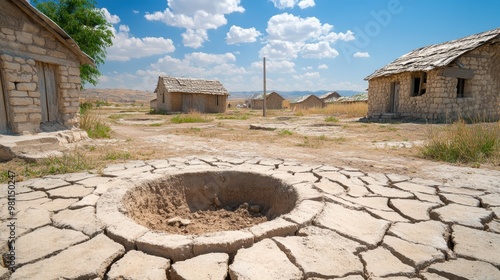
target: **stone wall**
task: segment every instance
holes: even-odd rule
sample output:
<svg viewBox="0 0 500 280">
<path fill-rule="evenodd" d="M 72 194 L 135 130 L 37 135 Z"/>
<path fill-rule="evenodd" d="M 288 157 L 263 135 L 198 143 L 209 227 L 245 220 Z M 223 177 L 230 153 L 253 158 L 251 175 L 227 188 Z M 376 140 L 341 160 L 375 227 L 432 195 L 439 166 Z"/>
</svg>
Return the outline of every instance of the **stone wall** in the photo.
<svg viewBox="0 0 500 280">
<path fill-rule="evenodd" d="M 40 132 L 41 113 L 39 79 L 36 64 L 40 62 L 53 65 L 55 69 L 56 81 L 55 91 L 47 94 L 57 94 L 57 101 L 59 113 L 56 122 L 67 128 L 78 126 L 79 99 L 81 83 L 78 57 L 43 26 L 35 22 L 23 12 L 8 1 L 1 1 L 0 6 L 0 70 L 4 85 L 4 98 L 6 105 L 8 123 L 13 133 Z"/>
<path fill-rule="evenodd" d="M 474 78 L 465 81 L 464 97 L 457 97 L 457 78 L 441 76 L 442 69 L 435 69 L 427 72 L 427 78 L 426 93 L 420 96 L 412 96 L 412 73 L 407 72 L 385 77 L 375 78 L 369 81 L 369 87 L 368 118 L 380 118 L 382 114 L 389 112 L 391 83 L 400 82 L 398 113 L 402 116 L 431 120 L 453 120 L 459 117 L 486 120 L 491 121 L 500 119 L 500 45 L 484 45 L 460 57 L 459 61 L 465 68 L 474 70 Z"/>
</svg>

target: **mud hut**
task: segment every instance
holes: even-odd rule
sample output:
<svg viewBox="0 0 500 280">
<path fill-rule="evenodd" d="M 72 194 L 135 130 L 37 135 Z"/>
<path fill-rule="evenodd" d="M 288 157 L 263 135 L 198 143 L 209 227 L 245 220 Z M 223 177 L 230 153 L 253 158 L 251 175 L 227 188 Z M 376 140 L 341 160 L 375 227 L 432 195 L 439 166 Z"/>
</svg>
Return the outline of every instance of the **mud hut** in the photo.
<svg viewBox="0 0 500 280">
<path fill-rule="evenodd" d="M 404 55 L 365 78 L 369 83 L 368 117 L 373 119 L 399 117 L 407 117 L 432 120 L 452 120 L 459 117 L 498 120 L 500 115 L 500 28 L 451 41 L 421 48 Z"/>
<path fill-rule="evenodd" d="M 270 94 L 266 94 L 266 108 L 269 109 L 282 109 L 283 107 L 283 101 L 285 100 L 282 96 L 275 92 L 271 92 Z M 250 104 L 251 108 L 256 109 L 262 109 L 263 107 L 263 93 L 259 93 L 254 95 L 250 98 Z"/>
<path fill-rule="evenodd" d="M 75 41 L 56 24 L 32 6 L 25 0 L 2 0 L 0 4 L 0 134 L 19 134 L 25 132 L 36 133 L 44 130 L 65 129 L 78 126 L 79 99 L 81 84 L 79 67 L 83 64 L 94 64 L 91 58 L 81 51 Z"/>
<path fill-rule="evenodd" d="M 315 108 L 322 108 L 324 103 L 321 99 L 314 95 L 308 95 L 300 97 L 290 101 L 290 106 L 292 110 L 302 109 Z"/>
<path fill-rule="evenodd" d="M 324 94 L 319 97 L 324 103 L 327 100 L 334 98 L 340 98 L 341 96 L 340 94 L 335 91 L 333 92 L 329 92 Z"/>
<path fill-rule="evenodd" d="M 226 111 L 227 104 L 227 100 L 229 93 L 219 81 L 187 78 L 178 78 L 166 76 L 159 76 L 158 83 L 155 92 L 157 96 L 156 110 L 166 112 L 182 112 L 187 113 L 193 111 L 204 113 L 222 113 Z"/>
</svg>

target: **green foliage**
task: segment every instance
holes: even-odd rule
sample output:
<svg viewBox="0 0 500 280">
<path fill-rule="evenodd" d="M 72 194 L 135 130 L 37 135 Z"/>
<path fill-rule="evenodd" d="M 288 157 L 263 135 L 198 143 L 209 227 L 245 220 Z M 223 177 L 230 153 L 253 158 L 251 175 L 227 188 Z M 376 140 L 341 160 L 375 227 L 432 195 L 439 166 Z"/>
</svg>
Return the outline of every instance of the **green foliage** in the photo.
<svg viewBox="0 0 500 280">
<path fill-rule="evenodd" d="M 329 116 L 325 118 L 325 122 L 335 122 L 335 123 L 339 122 L 339 119 L 335 117 L 331 116 Z"/>
<path fill-rule="evenodd" d="M 102 11 L 96 8 L 96 0 L 34 0 L 35 7 L 46 15 L 56 23 L 69 35 L 76 41 L 82 51 L 89 55 L 94 61 L 97 67 L 105 62 L 106 54 L 106 48 L 112 46 L 112 39 L 114 36 L 112 32 L 112 25 L 108 23 Z M 82 65 L 80 68 L 80 75 L 82 80 L 82 84 L 89 83 L 96 85 L 101 74 L 97 68 L 90 65 Z"/>
<path fill-rule="evenodd" d="M 90 138 L 111 138 L 111 129 L 109 125 L 101 119 L 101 117 L 92 110 L 88 110 L 83 114 L 81 114 L 80 119 L 80 128 L 86 131 Z"/>
<path fill-rule="evenodd" d="M 500 162 L 500 122 L 483 124 L 467 124 L 464 120 L 460 120 L 452 124 L 443 127 L 439 129 L 431 129 L 428 134 L 428 139 L 422 149 L 422 154 L 427 158 L 454 163 L 459 162 L 476 164 L 487 161 L 490 161 L 496 164 Z"/>
<path fill-rule="evenodd" d="M 280 136 L 292 135 L 293 133 L 289 130 L 288 130 L 284 129 L 286 130 L 282 130 L 277 134 Z"/>
<path fill-rule="evenodd" d="M 191 114 L 187 114 L 183 115 L 181 114 L 174 116 L 171 120 L 172 123 L 200 123 L 213 121 L 210 119 L 198 113 L 193 113 Z"/>
<path fill-rule="evenodd" d="M 127 151 L 121 151 L 109 150 L 111 151 L 106 151 L 106 152 L 103 158 L 105 160 L 127 160 L 131 158 L 131 153 Z"/>
<path fill-rule="evenodd" d="M 244 114 L 228 115 L 221 115 L 223 114 L 216 116 L 216 119 L 236 120 L 245 120 L 249 119 L 249 115 L 248 114 Z"/>
<path fill-rule="evenodd" d="M 84 114 L 89 110 L 93 108 L 93 106 L 92 102 L 85 101 L 85 102 L 80 103 L 79 108 L 80 106 L 80 114 Z"/>
</svg>

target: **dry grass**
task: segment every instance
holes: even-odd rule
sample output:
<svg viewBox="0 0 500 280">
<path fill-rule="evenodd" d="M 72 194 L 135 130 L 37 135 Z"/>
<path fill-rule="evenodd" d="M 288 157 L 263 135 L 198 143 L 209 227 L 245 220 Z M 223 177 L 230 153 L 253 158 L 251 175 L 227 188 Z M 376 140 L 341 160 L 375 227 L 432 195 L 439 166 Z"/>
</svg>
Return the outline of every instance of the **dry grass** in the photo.
<svg viewBox="0 0 500 280">
<path fill-rule="evenodd" d="M 467 124 L 464 120 L 460 120 L 452 124 L 440 127 L 436 126 L 430 126 L 428 133 L 428 139 L 422 150 L 422 154 L 427 158 L 454 163 L 458 163 L 473 164 L 473 166 L 477 166 L 481 163 L 487 162 L 496 165 L 500 164 L 500 122 L 492 123 L 479 123 Z"/>
<path fill-rule="evenodd" d="M 332 116 L 353 117 L 366 117 L 368 109 L 368 104 L 364 102 L 357 102 L 355 103 L 346 103 L 330 104 L 325 107 L 321 108 L 300 109 L 295 112 L 295 116 L 302 116 L 316 114 L 320 114 Z"/>
<path fill-rule="evenodd" d="M 207 116 L 206 114 L 202 114 L 198 112 L 190 112 L 187 114 L 180 114 L 173 117 L 172 116 L 171 122 L 174 123 L 198 123 L 209 122 L 213 121 L 213 118 Z"/>
</svg>

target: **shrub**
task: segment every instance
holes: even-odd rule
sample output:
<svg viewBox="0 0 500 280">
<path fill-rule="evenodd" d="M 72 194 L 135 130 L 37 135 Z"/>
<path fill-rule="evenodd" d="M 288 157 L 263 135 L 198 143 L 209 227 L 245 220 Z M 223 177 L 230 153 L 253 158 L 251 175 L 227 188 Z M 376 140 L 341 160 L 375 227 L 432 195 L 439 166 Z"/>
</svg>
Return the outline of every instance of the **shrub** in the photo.
<svg viewBox="0 0 500 280">
<path fill-rule="evenodd" d="M 96 112 L 88 109 L 85 113 L 80 116 L 80 128 L 86 131 L 90 138 L 111 138 L 111 129 L 109 125 L 105 122 L 102 119 Z"/>
<path fill-rule="evenodd" d="M 172 123 L 194 123 L 207 122 L 211 122 L 213 119 L 208 118 L 205 116 L 199 113 L 195 112 L 190 112 L 192 113 L 185 114 L 181 114 L 174 116 L 171 120 Z"/>
<path fill-rule="evenodd" d="M 278 135 L 283 136 L 292 135 L 293 133 L 289 130 L 284 129 L 286 130 L 281 130 L 278 134 Z"/>
<path fill-rule="evenodd" d="M 339 121 L 336 117 L 330 116 L 329 116 L 325 118 L 325 122 L 339 122 Z"/>
<path fill-rule="evenodd" d="M 500 122 L 492 123 L 478 123 L 468 124 L 463 120 L 458 120 L 456 123 L 450 124 L 438 129 L 434 126 L 429 129 L 428 138 L 422 149 L 422 154 L 426 157 L 436 160 L 454 163 L 479 163 L 489 161 L 496 163 L 500 163 Z"/>
</svg>

